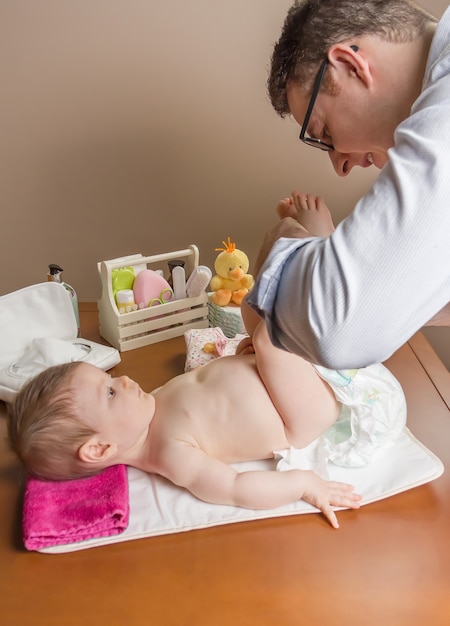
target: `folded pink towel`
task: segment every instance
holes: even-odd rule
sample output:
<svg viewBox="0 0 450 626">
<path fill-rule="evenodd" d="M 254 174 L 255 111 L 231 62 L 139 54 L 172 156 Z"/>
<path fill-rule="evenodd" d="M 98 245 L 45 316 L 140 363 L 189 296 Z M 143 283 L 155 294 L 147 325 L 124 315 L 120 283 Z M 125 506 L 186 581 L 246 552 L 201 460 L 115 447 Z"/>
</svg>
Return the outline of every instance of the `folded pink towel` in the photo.
<svg viewBox="0 0 450 626">
<path fill-rule="evenodd" d="M 45 547 L 67 544 L 94 538 L 119 534 L 127 528 L 129 516 L 129 506 L 127 469 L 125 465 L 117 465 L 108 468 L 99 474 L 91 477 L 69 481 L 54 482 L 28 478 L 25 489 L 23 515 L 23 534 L 25 547 L 29 550 L 36 550 Z"/>
</svg>

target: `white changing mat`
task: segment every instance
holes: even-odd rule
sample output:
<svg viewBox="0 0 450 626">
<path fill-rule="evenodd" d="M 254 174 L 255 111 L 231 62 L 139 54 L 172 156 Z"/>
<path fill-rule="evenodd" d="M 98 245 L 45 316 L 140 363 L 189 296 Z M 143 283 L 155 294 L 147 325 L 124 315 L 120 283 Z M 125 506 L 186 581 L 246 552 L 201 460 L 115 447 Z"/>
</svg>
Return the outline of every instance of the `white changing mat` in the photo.
<svg viewBox="0 0 450 626">
<path fill-rule="evenodd" d="M 199 500 L 186 491 L 155 475 L 150 475 L 133 468 L 128 468 L 130 511 L 129 525 L 123 534 L 40 549 L 45 553 L 65 553 L 125 541 L 205 528 L 237 522 L 245 522 L 267 518 L 318 512 L 316 508 L 302 500 L 273 510 L 251 510 L 230 506 L 210 504 Z M 326 468 L 330 480 L 342 481 L 355 485 L 355 490 L 363 496 L 362 506 L 429 482 L 439 477 L 444 469 L 442 462 L 406 429 L 389 449 L 381 450 L 366 467 L 348 468 L 328 463 Z M 257 469 L 275 469 L 278 460 L 271 460 L 239 464 L 235 466 L 238 470 Z M 290 468 L 296 461 L 296 451 L 292 451 Z M 286 460 L 282 460 L 283 469 L 287 469 Z"/>
</svg>

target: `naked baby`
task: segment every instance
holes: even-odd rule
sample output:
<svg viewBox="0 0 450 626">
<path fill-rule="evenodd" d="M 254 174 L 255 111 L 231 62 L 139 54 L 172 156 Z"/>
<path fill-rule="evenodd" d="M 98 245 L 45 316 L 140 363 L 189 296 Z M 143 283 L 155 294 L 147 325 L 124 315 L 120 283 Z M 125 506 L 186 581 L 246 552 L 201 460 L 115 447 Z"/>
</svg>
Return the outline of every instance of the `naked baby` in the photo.
<svg viewBox="0 0 450 626">
<path fill-rule="evenodd" d="M 152 393 L 147 393 L 126 376 L 114 377 L 87 363 L 73 363 L 49 368 L 25 386 L 12 407 L 9 423 L 9 433 L 12 444 L 27 469 L 38 477 L 54 480 L 68 479 L 95 473 L 108 466 L 122 463 L 163 476 L 207 502 L 228 504 L 255 509 L 270 509 L 302 498 L 322 510 L 333 526 L 339 526 L 332 505 L 357 508 L 361 499 L 349 485 L 325 481 L 309 470 L 237 472 L 230 463 L 273 457 L 273 451 L 290 447 L 303 447 L 316 438 L 336 420 L 341 408 L 328 384 L 320 378 L 310 364 L 298 357 L 274 348 L 261 322 L 253 334 L 254 353 L 219 358 L 190 372 L 177 376 Z"/>
</svg>

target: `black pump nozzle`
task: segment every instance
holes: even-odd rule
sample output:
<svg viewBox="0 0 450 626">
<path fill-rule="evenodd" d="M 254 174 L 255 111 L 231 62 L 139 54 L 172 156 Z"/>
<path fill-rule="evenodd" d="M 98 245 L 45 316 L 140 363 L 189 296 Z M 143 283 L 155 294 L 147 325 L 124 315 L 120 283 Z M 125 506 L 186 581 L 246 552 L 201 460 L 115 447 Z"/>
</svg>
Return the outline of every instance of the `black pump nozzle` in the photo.
<svg viewBox="0 0 450 626">
<path fill-rule="evenodd" d="M 48 265 L 50 275 L 56 275 L 63 271 L 63 268 L 56 264 L 49 264 L 49 267 Z"/>
</svg>

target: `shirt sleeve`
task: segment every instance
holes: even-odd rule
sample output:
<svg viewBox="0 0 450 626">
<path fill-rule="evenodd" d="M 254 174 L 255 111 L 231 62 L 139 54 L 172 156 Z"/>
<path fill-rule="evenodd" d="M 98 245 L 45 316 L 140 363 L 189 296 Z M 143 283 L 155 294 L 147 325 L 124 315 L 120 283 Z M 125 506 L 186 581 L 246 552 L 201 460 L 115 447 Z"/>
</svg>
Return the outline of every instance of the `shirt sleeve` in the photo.
<svg viewBox="0 0 450 626">
<path fill-rule="evenodd" d="M 343 221 L 329 238 L 281 239 L 275 244 L 248 298 L 249 304 L 266 320 L 272 340 L 276 346 L 298 354 L 314 363 L 335 369 L 361 367 L 386 359 L 450 301 L 450 75 L 428 86 L 416 103 L 409 118 L 397 128 L 394 149 L 389 151 L 389 160 L 369 193 L 359 201 L 351 215 Z"/>
</svg>

